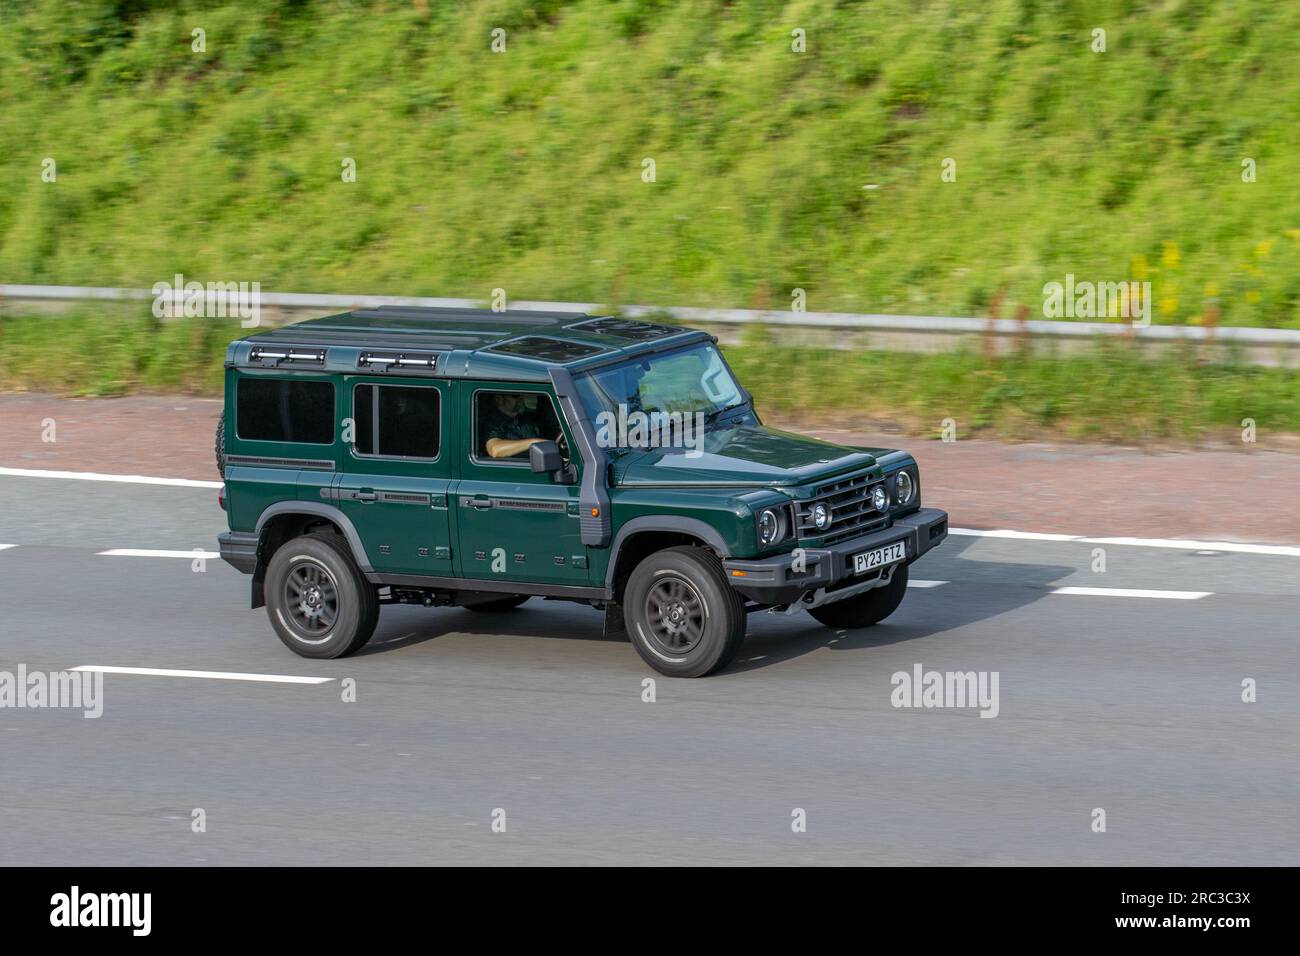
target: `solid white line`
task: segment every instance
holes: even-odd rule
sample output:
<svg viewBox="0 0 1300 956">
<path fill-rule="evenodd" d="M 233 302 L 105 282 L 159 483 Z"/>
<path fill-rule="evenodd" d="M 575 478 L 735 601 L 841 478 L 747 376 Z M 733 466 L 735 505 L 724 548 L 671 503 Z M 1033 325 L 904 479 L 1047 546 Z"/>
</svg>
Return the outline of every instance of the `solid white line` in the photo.
<svg viewBox="0 0 1300 956">
<path fill-rule="evenodd" d="M 1025 540 L 1066 541 L 1078 540 L 1078 536 L 1065 534 L 1026 532 L 1011 530 L 979 530 L 959 528 L 949 528 L 950 533 L 957 535 L 997 538 L 1005 538 Z"/>
<path fill-rule="evenodd" d="M 1184 550 L 1209 550 L 1238 553 L 1300 557 L 1300 546 L 1268 545 L 1231 542 L 1219 542 L 1190 539 L 1170 539 L 1127 537 L 1094 537 L 1075 535 L 1038 533 L 1009 530 L 982 530 L 958 528 L 949 528 L 950 533 L 955 535 L 1026 540 L 1058 541 L 1123 546 L 1164 548 Z"/>
<path fill-rule="evenodd" d="M 222 482 L 179 478 L 170 478 L 134 475 L 104 474 L 100 473 L 16 468 L 0 466 L 0 476 L 7 476 L 64 479 L 156 485 L 218 489 L 222 487 Z"/>
<path fill-rule="evenodd" d="M 1195 600 L 1210 596 L 1213 592 L 1138 589 L 1087 587 L 1074 587 L 1068 586 L 1051 589 L 1050 594 L 1094 596 L 1146 598 L 1184 600 Z"/>
<path fill-rule="evenodd" d="M 215 559 L 220 557 L 220 553 L 197 549 L 189 551 L 177 550 L 133 549 L 126 548 L 122 549 L 114 549 L 98 552 L 99 556 L 120 556 L 166 558 L 184 558 L 191 559 L 198 558 Z"/>
<path fill-rule="evenodd" d="M 917 588 L 935 588 L 946 584 L 949 582 L 937 580 L 919 580 L 909 580 L 907 586 Z"/>
<path fill-rule="evenodd" d="M 1023 540 L 1092 543 L 1119 546 L 1149 547 L 1185 550 L 1210 550 L 1235 553 L 1296 557 L 1300 557 L 1300 546 L 1272 545 L 1178 539 L 1123 537 L 1094 537 L 1056 533 L 1047 533 L 1000 529 L 986 530 L 951 527 L 948 531 L 954 535 Z M 224 486 L 222 482 L 191 479 L 16 468 L 0 466 L 0 476 L 9 476 L 81 480 L 218 489 Z"/>
<path fill-rule="evenodd" d="M 75 671 L 152 676 L 194 678 L 296 684 L 321 684 L 335 680 L 330 678 L 278 675 L 209 671 L 86 665 L 71 668 Z"/>
<path fill-rule="evenodd" d="M 1300 557 L 1300 546 L 1278 546 L 1228 542 L 1213 542 L 1188 539 L 1146 539 L 1127 537 L 1088 537 L 1078 539 L 1086 543 L 1167 548 L 1186 550 L 1210 550 L 1252 554 L 1275 555 Z"/>
</svg>

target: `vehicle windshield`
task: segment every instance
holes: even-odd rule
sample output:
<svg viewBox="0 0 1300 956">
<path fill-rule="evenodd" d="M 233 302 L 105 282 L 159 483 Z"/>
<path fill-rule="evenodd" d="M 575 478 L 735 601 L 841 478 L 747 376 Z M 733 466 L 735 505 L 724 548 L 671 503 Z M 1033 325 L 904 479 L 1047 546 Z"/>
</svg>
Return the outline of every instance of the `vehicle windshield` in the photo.
<svg viewBox="0 0 1300 956">
<path fill-rule="evenodd" d="M 677 351 L 652 355 L 575 377 L 576 389 L 593 421 L 600 423 L 602 413 L 623 420 L 639 412 L 648 417 L 652 427 L 670 416 L 701 415 L 711 422 L 719 412 L 745 403 L 745 395 L 712 344 L 702 344 Z"/>
</svg>

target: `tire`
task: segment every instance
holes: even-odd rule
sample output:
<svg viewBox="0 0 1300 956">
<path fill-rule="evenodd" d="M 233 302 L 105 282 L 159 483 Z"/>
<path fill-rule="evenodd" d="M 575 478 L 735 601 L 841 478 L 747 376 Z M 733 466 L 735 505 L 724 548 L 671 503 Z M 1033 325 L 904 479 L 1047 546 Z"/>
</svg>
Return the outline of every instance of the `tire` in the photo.
<svg viewBox="0 0 1300 956">
<path fill-rule="evenodd" d="M 871 626 L 886 618 L 898 608 L 905 596 L 908 579 L 908 565 L 902 565 L 894 570 L 889 584 L 863 593 L 857 596 L 812 609 L 808 613 L 825 626 L 851 629 Z"/>
<path fill-rule="evenodd" d="M 703 547 L 673 547 L 650 555 L 634 568 L 623 595 L 624 620 L 629 638 L 642 659 L 660 673 L 675 677 L 702 677 L 728 665 L 744 640 L 747 620 L 742 597 L 729 585 L 719 560 Z"/>
<path fill-rule="evenodd" d="M 216 429 L 214 447 L 217 470 L 223 480 L 225 476 L 225 432 L 224 411 L 219 417 Z"/>
<path fill-rule="evenodd" d="M 477 612 L 488 613 L 502 613 L 510 611 L 520 606 L 530 599 L 530 595 L 513 595 L 500 599 L 481 603 L 464 605 L 465 609 Z"/>
<path fill-rule="evenodd" d="M 265 588 L 267 612 L 274 630 L 285 645 L 304 658 L 331 659 L 350 655 L 365 645 L 372 635 L 378 619 L 379 607 L 377 589 L 364 578 L 352 557 L 345 541 L 337 535 L 309 534 L 292 540 L 281 546 L 272 557 L 266 572 Z M 301 602 L 294 599 L 294 591 L 303 596 Z"/>
</svg>

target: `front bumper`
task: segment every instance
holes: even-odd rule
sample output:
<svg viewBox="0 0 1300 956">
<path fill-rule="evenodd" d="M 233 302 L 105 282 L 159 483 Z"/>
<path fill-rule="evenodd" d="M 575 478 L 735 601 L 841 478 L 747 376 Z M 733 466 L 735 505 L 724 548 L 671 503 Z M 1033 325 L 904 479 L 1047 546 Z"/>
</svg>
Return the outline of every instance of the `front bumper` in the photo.
<svg viewBox="0 0 1300 956">
<path fill-rule="evenodd" d="M 757 559 L 724 559 L 723 564 L 728 580 L 734 588 L 748 599 L 760 604 L 784 605 L 797 603 L 808 592 L 821 591 L 832 601 L 838 588 L 850 589 L 870 580 L 872 575 L 853 575 L 853 555 L 901 540 L 905 542 L 906 565 L 943 541 L 948 534 L 948 514 L 940 509 L 923 508 L 911 514 L 895 519 L 890 527 L 825 548 L 803 548 L 801 562 L 793 552 Z M 794 570 L 798 561 L 803 570 Z"/>
<path fill-rule="evenodd" d="M 258 556 L 259 535 L 255 533 L 235 532 L 226 532 L 218 535 L 220 557 L 237 570 L 245 574 L 253 574 L 256 568 Z"/>
</svg>

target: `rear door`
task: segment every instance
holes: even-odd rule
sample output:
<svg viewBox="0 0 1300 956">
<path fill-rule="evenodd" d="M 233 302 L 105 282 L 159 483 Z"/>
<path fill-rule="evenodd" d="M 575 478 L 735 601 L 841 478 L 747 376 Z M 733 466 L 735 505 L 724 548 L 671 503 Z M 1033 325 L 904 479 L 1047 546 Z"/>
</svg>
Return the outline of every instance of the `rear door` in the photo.
<svg viewBox="0 0 1300 956">
<path fill-rule="evenodd" d="M 567 448 L 575 447 L 566 424 L 558 417 L 556 401 L 545 384 L 459 381 L 459 400 L 468 428 L 459 448 L 461 477 L 453 503 L 459 545 L 457 565 L 462 576 L 469 579 L 511 580 L 558 585 L 585 586 L 589 584 L 588 551 L 581 541 L 578 512 L 579 484 L 560 484 L 550 475 L 531 472 L 526 451 L 495 459 L 487 449 L 495 427 L 509 440 L 525 436 L 554 440 L 562 434 Z M 512 424 L 507 430 L 499 427 L 508 418 Z"/>
<path fill-rule="evenodd" d="M 355 527 L 376 572 L 446 576 L 455 573 L 448 515 L 452 437 L 446 426 L 453 419 L 448 410 L 448 383 L 441 380 L 413 381 L 362 375 L 345 378 L 343 449 L 343 473 L 337 485 L 338 503 Z"/>
</svg>

